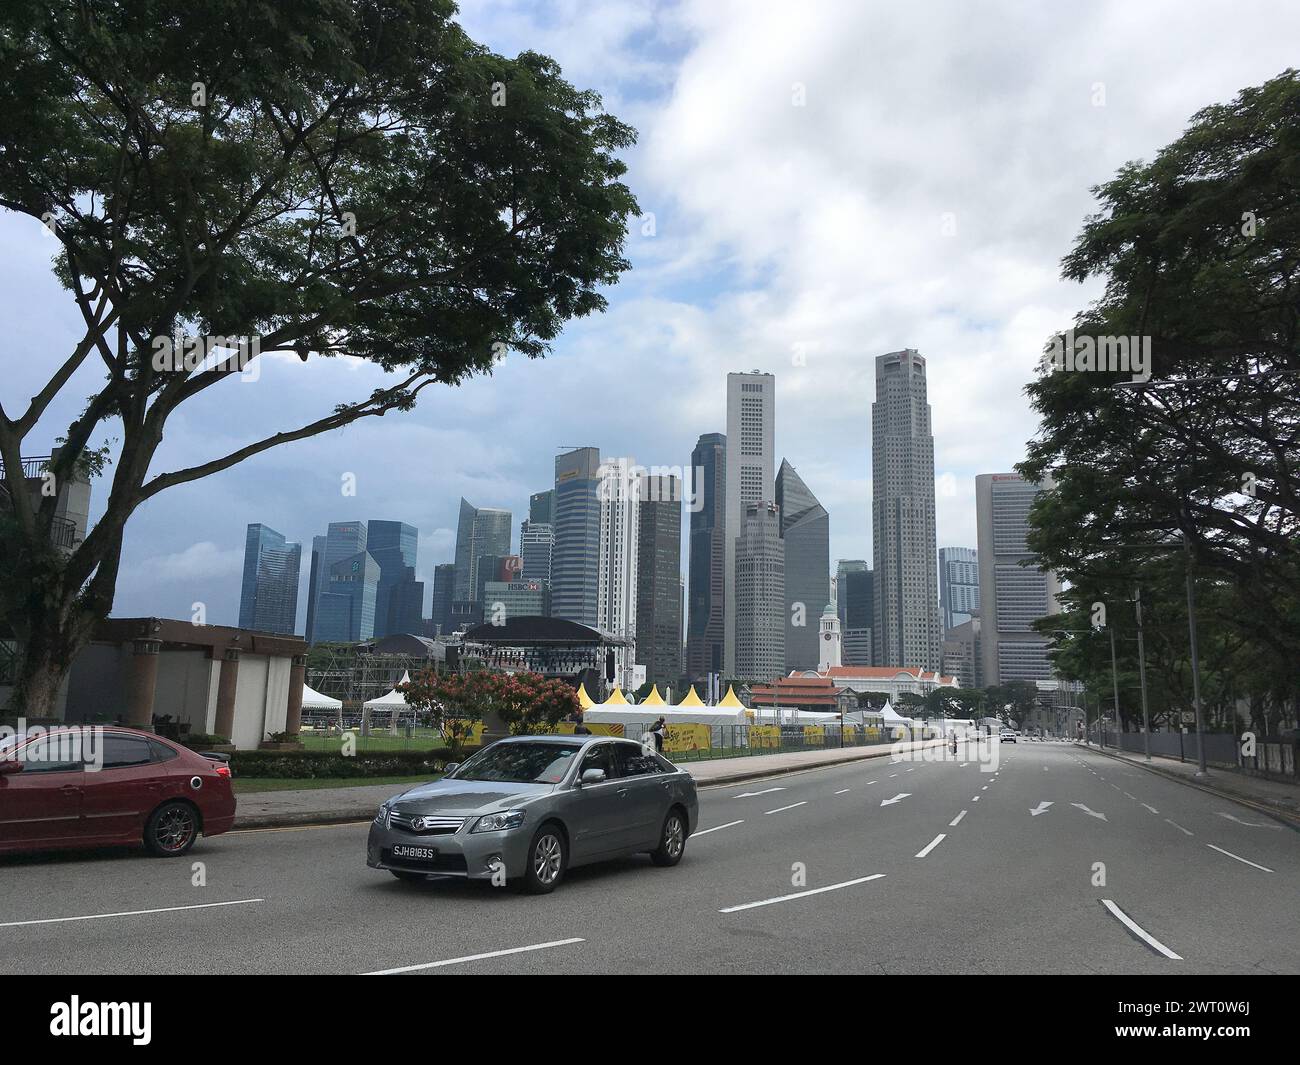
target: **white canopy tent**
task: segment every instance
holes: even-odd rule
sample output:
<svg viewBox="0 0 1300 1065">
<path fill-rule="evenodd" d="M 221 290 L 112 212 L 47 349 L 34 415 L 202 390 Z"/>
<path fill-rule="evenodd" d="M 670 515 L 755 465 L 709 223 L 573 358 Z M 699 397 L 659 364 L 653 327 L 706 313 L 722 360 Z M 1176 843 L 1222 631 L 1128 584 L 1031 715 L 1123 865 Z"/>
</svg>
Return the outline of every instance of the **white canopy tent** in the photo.
<svg viewBox="0 0 1300 1065">
<path fill-rule="evenodd" d="M 638 706 L 594 705 L 583 712 L 583 718 L 586 723 L 650 724 L 662 715 L 667 724 L 680 724 L 693 723 L 709 725 L 742 725 L 750 723 L 744 709 L 712 706 L 684 707 L 651 704 Z"/>
<path fill-rule="evenodd" d="M 318 711 L 336 711 L 342 708 L 342 701 L 319 693 L 308 685 L 303 684 L 302 708 Z"/>
<path fill-rule="evenodd" d="M 370 710 L 405 710 L 409 708 L 403 693 L 394 688 L 387 693 L 363 703 L 363 708 Z M 405 672 L 399 684 L 409 683 L 409 672 Z"/>
</svg>

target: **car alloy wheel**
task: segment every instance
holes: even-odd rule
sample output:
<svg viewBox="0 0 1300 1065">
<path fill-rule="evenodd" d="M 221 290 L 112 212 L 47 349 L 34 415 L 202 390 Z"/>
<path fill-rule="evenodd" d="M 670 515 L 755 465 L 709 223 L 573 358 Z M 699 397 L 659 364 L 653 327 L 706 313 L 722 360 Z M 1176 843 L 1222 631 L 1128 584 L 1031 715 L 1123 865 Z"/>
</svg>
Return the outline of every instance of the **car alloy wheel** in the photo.
<svg viewBox="0 0 1300 1065">
<path fill-rule="evenodd" d="M 555 833 L 546 833 L 539 838 L 535 844 L 533 856 L 533 871 L 538 882 L 543 885 L 551 885 L 558 879 L 562 865 L 563 855 L 562 845 Z"/>
<path fill-rule="evenodd" d="M 153 854 L 164 857 L 181 855 L 188 851 L 198 837 L 198 812 L 186 802 L 171 802 L 157 809 L 149 819 L 144 836 L 145 845 Z"/>
<path fill-rule="evenodd" d="M 669 857 L 675 860 L 680 857 L 684 844 L 684 827 L 680 817 L 674 814 L 670 816 L 665 827 L 664 847 Z"/>
</svg>

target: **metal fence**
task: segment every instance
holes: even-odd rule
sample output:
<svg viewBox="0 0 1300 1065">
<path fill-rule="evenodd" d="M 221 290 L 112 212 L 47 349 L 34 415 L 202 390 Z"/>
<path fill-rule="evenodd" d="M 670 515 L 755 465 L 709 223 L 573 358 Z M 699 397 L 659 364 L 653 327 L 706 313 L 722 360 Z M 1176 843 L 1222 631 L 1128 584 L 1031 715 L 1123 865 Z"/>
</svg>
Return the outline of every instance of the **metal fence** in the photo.
<svg viewBox="0 0 1300 1065">
<path fill-rule="evenodd" d="M 1199 761 L 1200 742 L 1204 741 L 1207 764 L 1244 769 L 1251 772 L 1297 778 L 1297 739 L 1255 738 L 1253 755 L 1244 755 L 1242 739 L 1231 733 L 1164 732 L 1153 731 L 1149 734 L 1151 754 L 1178 759 L 1182 761 Z M 1118 733 L 1106 731 L 1104 744 L 1131 753 L 1145 753 L 1143 733 Z"/>
</svg>

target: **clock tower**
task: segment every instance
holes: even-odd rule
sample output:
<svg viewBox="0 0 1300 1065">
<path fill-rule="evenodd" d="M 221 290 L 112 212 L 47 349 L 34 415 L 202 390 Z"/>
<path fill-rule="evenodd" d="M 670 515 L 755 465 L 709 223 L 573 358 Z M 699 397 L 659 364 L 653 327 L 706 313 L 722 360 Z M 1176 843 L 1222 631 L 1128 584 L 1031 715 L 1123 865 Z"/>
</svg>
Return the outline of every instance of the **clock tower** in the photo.
<svg viewBox="0 0 1300 1065">
<path fill-rule="evenodd" d="M 819 660 L 819 671 L 824 672 L 831 667 L 837 667 L 842 664 L 841 653 L 841 635 L 839 618 L 834 603 L 828 603 L 820 619 L 819 642 L 820 651 Z"/>
</svg>

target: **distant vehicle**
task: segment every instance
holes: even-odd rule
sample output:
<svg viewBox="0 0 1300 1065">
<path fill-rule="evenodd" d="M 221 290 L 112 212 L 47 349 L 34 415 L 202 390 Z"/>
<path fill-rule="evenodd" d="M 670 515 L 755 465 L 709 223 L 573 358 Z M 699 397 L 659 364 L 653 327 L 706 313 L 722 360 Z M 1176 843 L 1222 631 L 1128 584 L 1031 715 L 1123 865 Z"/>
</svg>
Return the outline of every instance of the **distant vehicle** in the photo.
<svg viewBox="0 0 1300 1065">
<path fill-rule="evenodd" d="M 676 866 L 699 819 L 695 779 L 665 758 L 635 742 L 604 737 L 522 736 L 498 740 L 451 769 L 442 780 L 416 787 L 382 803 L 370 828 L 366 864 L 405 880 L 424 880 L 433 875 L 492 880 L 499 875 L 535 895 L 550 892 L 561 882 L 568 868 L 644 852 L 659 866 Z"/>
<path fill-rule="evenodd" d="M 1010 742 L 1014 743 L 1017 742 L 1017 733 L 1013 730 L 1005 728 L 1001 730 L 1000 737 L 1000 742 Z"/>
<path fill-rule="evenodd" d="M 151 733 L 114 726 L 67 727 L 16 734 L 0 744 L 0 852 L 128 845 L 143 845 L 153 856 L 177 857 L 188 852 L 200 834 L 211 837 L 231 829 L 236 807 L 229 767 L 215 756 L 208 757 Z"/>
</svg>

